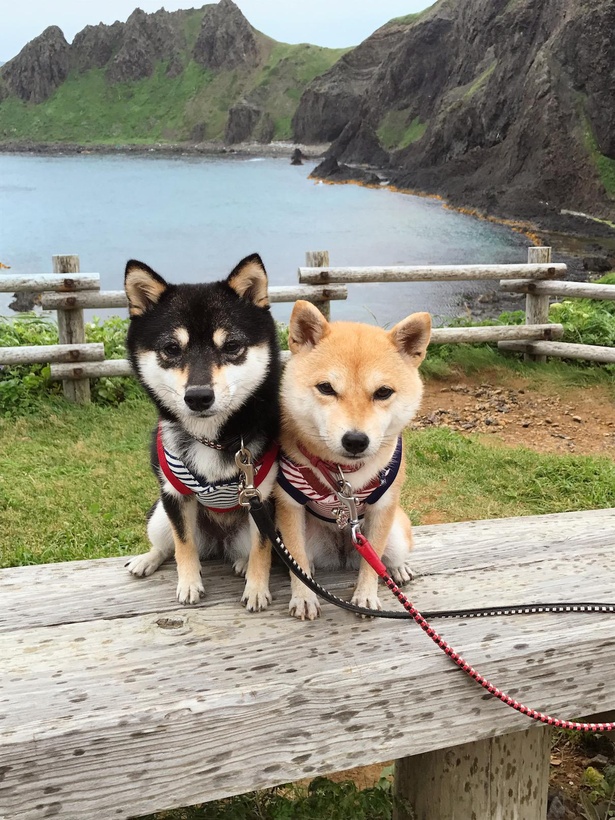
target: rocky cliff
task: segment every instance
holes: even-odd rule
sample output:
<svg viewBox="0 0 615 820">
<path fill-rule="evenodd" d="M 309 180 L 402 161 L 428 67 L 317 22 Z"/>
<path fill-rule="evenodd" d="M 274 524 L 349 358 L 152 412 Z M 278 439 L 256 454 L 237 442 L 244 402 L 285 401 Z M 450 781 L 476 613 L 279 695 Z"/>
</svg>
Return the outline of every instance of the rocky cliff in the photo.
<svg viewBox="0 0 615 820">
<path fill-rule="evenodd" d="M 0 73 L 6 93 L 14 95 L 24 101 L 38 103 L 48 98 L 64 81 L 68 77 L 70 58 L 70 47 L 58 26 L 50 26 L 42 34 L 27 44 L 16 58 L 4 64 Z"/>
<path fill-rule="evenodd" d="M 294 136 L 308 141 L 335 140 L 331 154 L 343 160 L 383 166 L 383 149 L 387 152 L 392 182 L 401 187 L 443 194 L 456 203 L 516 216 L 533 217 L 554 208 L 573 208 L 607 216 L 613 215 L 615 196 L 615 2 L 607 0 L 441 0 L 424 13 L 390 22 L 307 87 L 293 121 Z"/>
</svg>

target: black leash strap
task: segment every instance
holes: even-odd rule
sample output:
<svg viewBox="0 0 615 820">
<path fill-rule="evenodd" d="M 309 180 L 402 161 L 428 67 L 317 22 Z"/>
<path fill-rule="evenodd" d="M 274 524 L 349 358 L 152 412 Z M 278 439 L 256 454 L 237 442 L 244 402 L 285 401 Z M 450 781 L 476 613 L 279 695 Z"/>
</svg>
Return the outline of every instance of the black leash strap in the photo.
<svg viewBox="0 0 615 820">
<path fill-rule="evenodd" d="M 338 607 L 362 616 L 409 620 L 414 617 L 405 611 L 374 610 L 354 605 L 331 593 L 303 571 L 285 546 L 273 522 L 266 506 L 257 496 L 249 499 L 250 514 L 262 536 L 270 541 L 276 554 L 288 569 L 294 574 L 311 590 L 322 598 Z M 565 603 L 540 603 L 467 609 L 430 611 L 422 613 L 423 617 L 430 620 L 435 619 L 473 618 L 500 616 L 550 613 L 554 614 L 571 613 L 590 613 L 615 614 L 615 603 L 587 602 L 567 602 Z"/>
</svg>

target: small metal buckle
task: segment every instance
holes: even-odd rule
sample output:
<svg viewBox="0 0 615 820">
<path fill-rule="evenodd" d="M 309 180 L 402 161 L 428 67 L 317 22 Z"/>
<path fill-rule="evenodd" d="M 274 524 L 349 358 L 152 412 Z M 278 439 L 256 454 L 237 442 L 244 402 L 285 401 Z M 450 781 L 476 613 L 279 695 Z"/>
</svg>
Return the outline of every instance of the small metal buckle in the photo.
<svg viewBox="0 0 615 820">
<path fill-rule="evenodd" d="M 357 506 L 358 501 L 354 494 L 353 488 L 344 475 L 340 467 L 338 467 L 340 478 L 340 489 L 335 493 L 344 507 L 335 509 L 334 513 L 337 517 L 337 523 L 341 530 L 350 524 L 352 537 L 354 542 L 356 532 L 360 532 L 360 523 Z"/>
<path fill-rule="evenodd" d="M 235 462 L 241 473 L 239 484 L 239 505 L 246 508 L 250 506 L 250 501 L 254 498 L 261 498 L 260 492 L 254 485 L 255 478 L 254 465 L 251 453 L 243 444 L 242 438 L 240 450 L 235 455 Z"/>
</svg>

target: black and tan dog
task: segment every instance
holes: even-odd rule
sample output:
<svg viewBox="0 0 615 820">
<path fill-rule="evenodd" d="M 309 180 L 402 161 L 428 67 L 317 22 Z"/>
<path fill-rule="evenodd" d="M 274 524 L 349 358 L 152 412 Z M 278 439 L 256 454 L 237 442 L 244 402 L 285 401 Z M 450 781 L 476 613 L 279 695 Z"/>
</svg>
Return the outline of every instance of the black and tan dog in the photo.
<svg viewBox="0 0 615 820">
<path fill-rule="evenodd" d="M 269 591 L 270 545 L 261 540 L 245 509 L 239 506 L 239 471 L 234 458 L 242 444 L 250 450 L 256 465 L 256 483 L 264 499 L 272 492 L 277 470 L 279 355 L 275 324 L 269 309 L 267 274 L 258 254 L 242 259 L 226 280 L 207 284 L 169 284 L 148 266 L 133 260 L 126 265 L 125 282 L 131 318 L 127 341 L 130 360 L 137 376 L 158 409 L 159 421 L 153 437 L 152 466 L 160 484 L 160 497 L 149 513 L 148 529 L 151 551 L 132 559 L 127 566 L 135 576 L 150 576 L 165 560 L 175 555 L 178 573 L 177 599 L 183 604 L 196 604 L 204 593 L 199 557 L 226 556 L 247 579 L 242 601 L 250 611 L 263 610 L 271 600 Z"/>
</svg>

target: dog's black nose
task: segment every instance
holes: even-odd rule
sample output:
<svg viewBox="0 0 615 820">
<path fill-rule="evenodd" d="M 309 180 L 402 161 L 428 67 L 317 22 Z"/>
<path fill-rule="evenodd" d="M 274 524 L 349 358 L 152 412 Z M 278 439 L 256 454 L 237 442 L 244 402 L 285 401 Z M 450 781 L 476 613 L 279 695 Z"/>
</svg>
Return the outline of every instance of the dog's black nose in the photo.
<svg viewBox="0 0 615 820">
<path fill-rule="evenodd" d="M 211 407 L 215 400 L 215 394 L 213 388 L 209 386 L 191 386 L 186 389 L 184 397 L 184 401 L 190 409 L 196 412 L 205 411 Z"/>
<path fill-rule="evenodd" d="M 346 451 L 355 455 L 359 454 L 365 451 L 369 445 L 369 437 L 365 434 L 359 431 L 349 431 L 342 436 L 342 444 Z"/>
</svg>

